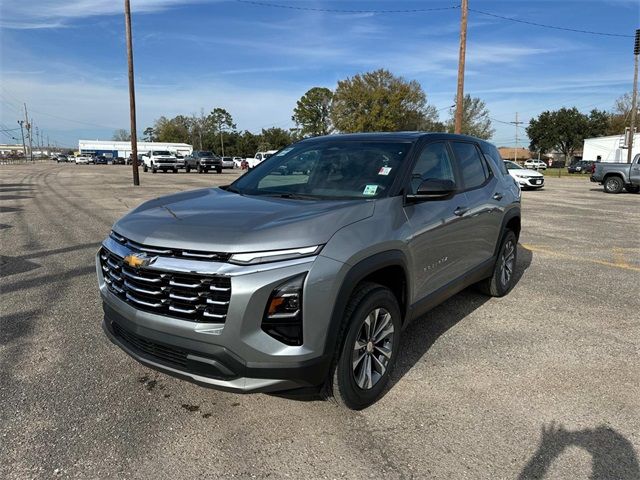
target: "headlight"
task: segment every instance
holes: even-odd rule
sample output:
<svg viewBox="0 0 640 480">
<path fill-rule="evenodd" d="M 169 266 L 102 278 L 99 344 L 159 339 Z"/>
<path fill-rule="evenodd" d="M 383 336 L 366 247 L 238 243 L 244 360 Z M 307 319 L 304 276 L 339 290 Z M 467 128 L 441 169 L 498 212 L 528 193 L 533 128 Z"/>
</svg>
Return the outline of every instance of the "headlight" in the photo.
<svg viewBox="0 0 640 480">
<path fill-rule="evenodd" d="M 317 255 L 320 251 L 323 245 L 319 245 L 315 246 L 305 247 L 296 249 L 278 250 L 258 252 L 232 254 L 229 260 L 230 263 L 245 265 L 271 262 L 302 258 Z"/>
<path fill-rule="evenodd" d="M 302 273 L 286 281 L 275 288 L 271 294 L 265 310 L 262 322 L 262 330 L 269 335 L 278 340 L 288 345 L 302 345 L 303 341 L 302 322 L 302 294 L 304 282 L 307 274 Z"/>
</svg>

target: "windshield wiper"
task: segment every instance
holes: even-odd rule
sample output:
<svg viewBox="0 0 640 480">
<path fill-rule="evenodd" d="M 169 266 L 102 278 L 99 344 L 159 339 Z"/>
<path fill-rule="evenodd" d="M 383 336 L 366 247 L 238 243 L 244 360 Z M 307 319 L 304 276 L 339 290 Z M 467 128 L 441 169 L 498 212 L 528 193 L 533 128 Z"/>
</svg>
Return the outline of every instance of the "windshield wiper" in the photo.
<svg viewBox="0 0 640 480">
<path fill-rule="evenodd" d="M 318 198 L 317 196 L 301 194 L 288 192 L 269 192 L 264 194 L 264 196 L 284 198 L 290 199 L 311 200 L 317 200 Z"/>
<path fill-rule="evenodd" d="M 236 193 L 242 195 L 242 192 L 234 187 L 228 186 L 229 185 L 220 187 L 222 189 L 229 192 Z"/>
</svg>

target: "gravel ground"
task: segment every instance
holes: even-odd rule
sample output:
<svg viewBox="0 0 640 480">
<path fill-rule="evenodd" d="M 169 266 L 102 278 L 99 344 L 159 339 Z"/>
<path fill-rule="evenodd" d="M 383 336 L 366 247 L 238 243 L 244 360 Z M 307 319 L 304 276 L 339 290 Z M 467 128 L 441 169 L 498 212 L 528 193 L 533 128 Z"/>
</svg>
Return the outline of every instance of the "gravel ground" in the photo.
<svg viewBox="0 0 640 480">
<path fill-rule="evenodd" d="M 640 413 L 640 194 L 607 195 L 587 180 L 549 178 L 545 190 L 523 192 L 523 230 L 519 252 L 518 284 L 505 299 L 489 299 L 465 290 L 407 328 L 399 361 L 389 392 L 375 405 L 361 412 L 343 411 L 330 402 L 284 398 L 260 394 L 242 396 L 205 389 L 144 368 L 111 344 L 100 330 L 101 310 L 93 263 L 96 249 L 116 219 L 144 200 L 166 193 L 231 181 L 237 174 L 141 174 L 142 187 L 130 187 L 130 169 L 123 166 L 86 166 L 41 164 L 0 167 L 0 478 L 363 478 L 367 477 L 473 479 L 558 478 L 639 479 Z"/>
</svg>

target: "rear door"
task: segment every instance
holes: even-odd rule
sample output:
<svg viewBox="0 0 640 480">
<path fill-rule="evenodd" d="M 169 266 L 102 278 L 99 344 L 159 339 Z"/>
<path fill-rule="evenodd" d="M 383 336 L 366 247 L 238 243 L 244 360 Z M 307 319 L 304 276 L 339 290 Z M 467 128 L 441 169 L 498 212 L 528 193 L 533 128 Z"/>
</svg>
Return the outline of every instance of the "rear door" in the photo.
<svg viewBox="0 0 640 480">
<path fill-rule="evenodd" d="M 466 210 L 464 214 L 466 234 L 469 238 L 468 247 L 465 257 L 465 269 L 471 269 L 480 265 L 493 256 L 500 232 L 506 192 L 501 191 L 505 185 L 496 178 L 498 172 L 494 172 L 476 143 L 471 141 L 456 141 L 450 142 L 460 173 L 461 181 L 466 198 Z"/>
<path fill-rule="evenodd" d="M 412 233 L 407 245 L 411 259 L 413 282 L 414 286 L 412 302 L 416 302 L 438 289 L 448 284 L 465 273 L 464 255 L 468 248 L 470 239 L 465 230 L 464 221 L 457 213 L 459 208 L 464 206 L 467 200 L 465 195 L 461 190 L 446 199 L 430 200 L 406 204 L 404 208 Z M 423 147 L 413 167 L 407 188 L 410 193 L 416 193 L 418 186 L 426 179 L 452 180 L 459 186 L 459 180 L 451 153 L 445 141 L 436 141 Z"/>
<path fill-rule="evenodd" d="M 636 155 L 636 156 L 631 166 L 630 171 L 630 180 L 633 185 L 640 185 L 640 155 Z"/>
</svg>

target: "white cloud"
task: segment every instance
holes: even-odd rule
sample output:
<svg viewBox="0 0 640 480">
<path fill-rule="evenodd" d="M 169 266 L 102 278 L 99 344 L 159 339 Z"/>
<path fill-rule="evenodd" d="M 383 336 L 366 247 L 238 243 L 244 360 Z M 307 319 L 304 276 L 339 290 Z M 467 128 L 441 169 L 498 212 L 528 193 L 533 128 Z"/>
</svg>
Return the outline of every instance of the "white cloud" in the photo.
<svg viewBox="0 0 640 480">
<path fill-rule="evenodd" d="M 2 17 L 0 24 L 3 28 L 24 29 L 58 28 L 70 25 L 77 19 L 95 16 L 123 14 L 123 5 L 122 1 L 108 0 L 17 0 L 10 2 L 3 2 L 2 9 Z M 173 7 L 189 4 L 198 3 L 205 0 L 134 0 L 131 7 L 134 12 L 139 13 L 157 12 Z"/>
</svg>

